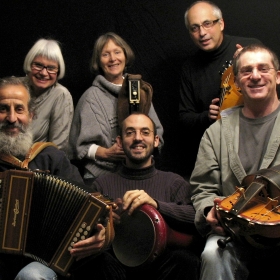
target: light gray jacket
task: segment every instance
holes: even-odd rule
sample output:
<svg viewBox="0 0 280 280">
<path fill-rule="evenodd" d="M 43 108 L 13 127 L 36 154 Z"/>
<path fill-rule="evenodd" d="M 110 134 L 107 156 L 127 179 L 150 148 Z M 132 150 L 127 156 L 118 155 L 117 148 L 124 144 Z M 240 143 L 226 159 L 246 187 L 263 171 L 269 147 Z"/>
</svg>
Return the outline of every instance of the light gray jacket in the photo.
<svg viewBox="0 0 280 280">
<path fill-rule="evenodd" d="M 246 174 L 238 155 L 239 145 L 239 112 L 243 106 L 238 106 L 223 111 L 221 114 L 221 119 L 210 126 L 205 132 L 201 140 L 196 162 L 195 166 L 190 179 L 190 183 L 192 187 L 192 200 L 196 211 L 195 222 L 197 229 L 202 235 L 206 235 L 210 229 L 207 225 L 204 213 L 205 208 L 212 207 L 214 198 L 219 197 L 223 198 L 233 194 L 236 186 L 241 186 L 241 183 Z M 261 163 L 260 169 L 266 168 L 280 164 L 280 152 L 279 148 L 280 140 L 280 118 L 279 113 L 276 119 L 268 145 L 267 150 Z"/>
</svg>

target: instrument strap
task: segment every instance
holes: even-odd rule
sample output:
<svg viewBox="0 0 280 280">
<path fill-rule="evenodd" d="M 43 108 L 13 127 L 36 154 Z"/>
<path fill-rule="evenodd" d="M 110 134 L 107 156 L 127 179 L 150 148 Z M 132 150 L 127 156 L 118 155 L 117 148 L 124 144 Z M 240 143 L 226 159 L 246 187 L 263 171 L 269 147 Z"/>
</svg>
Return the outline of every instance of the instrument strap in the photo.
<svg viewBox="0 0 280 280">
<path fill-rule="evenodd" d="M 11 164 L 13 166 L 20 167 L 18 168 L 28 169 L 28 165 L 30 161 L 31 161 L 44 149 L 49 146 L 53 146 L 57 148 L 57 147 L 54 143 L 50 142 L 37 142 L 35 143 L 34 143 L 26 155 L 24 160 L 22 161 L 10 154 L 2 153 L 1 152 L 0 157 L 1 161 Z"/>
<path fill-rule="evenodd" d="M 230 211 L 233 215 L 238 215 L 247 205 L 251 200 L 254 197 L 264 188 L 266 184 L 262 182 L 254 181 L 253 181 L 246 190 L 245 194 L 240 197 L 236 203 L 235 203 Z"/>
<path fill-rule="evenodd" d="M 243 180 L 242 183 L 243 186 L 250 185 L 246 188 L 245 195 L 239 198 L 238 202 L 234 205 L 230 211 L 232 214 L 237 215 L 243 210 L 251 199 L 255 196 L 269 183 L 273 186 L 280 190 L 280 165 L 276 165 L 276 166 L 270 168 L 258 170 L 256 173 L 247 175 Z M 262 191 L 266 192 L 266 190 Z"/>
</svg>

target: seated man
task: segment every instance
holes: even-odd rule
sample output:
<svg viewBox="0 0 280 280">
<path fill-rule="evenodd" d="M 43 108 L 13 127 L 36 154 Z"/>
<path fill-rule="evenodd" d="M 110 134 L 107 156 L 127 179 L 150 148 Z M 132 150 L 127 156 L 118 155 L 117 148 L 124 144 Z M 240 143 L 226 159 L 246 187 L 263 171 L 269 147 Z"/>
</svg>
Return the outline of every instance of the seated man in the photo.
<svg viewBox="0 0 280 280">
<path fill-rule="evenodd" d="M 83 181 L 76 167 L 72 165 L 64 153 L 52 145 L 46 147 L 33 159 L 29 162 L 30 158 L 26 156 L 29 152 L 33 144 L 33 139 L 30 125 L 34 114 L 29 88 L 27 84 L 22 79 L 15 77 L 0 78 L 0 172 L 11 169 L 22 169 L 24 166 L 32 170 L 38 169 L 44 171 L 49 170 L 50 174 L 58 176 L 82 186 Z M 0 256 L 0 278 L 5 280 L 10 279 L 57 279 L 56 273 L 46 266 L 38 262 L 33 262 L 32 259 L 17 255 L 2 254 Z M 93 255 L 100 252 L 105 243 L 105 229 L 101 224 L 97 224 L 97 233 L 93 236 L 75 244 L 71 253 L 77 260 L 81 260 L 88 256 Z M 75 262 L 73 266 L 80 266 L 79 262 Z M 23 271 L 19 272 L 23 267 Z"/>
<path fill-rule="evenodd" d="M 227 244 L 225 249 L 219 248 L 217 241 L 225 235 L 225 231 L 219 222 L 216 210 L 214 206 L 224 198 L 233 194 L 238 186 L 241 186 L 244 177 L 249 174 L 253 174 L 260 169 L 266 169 L 280 164 L 280 151 L 279 147 L 280 141 L 280 109 L 276 86 L 280 81 L 279 62 L 277 56 L 268 48 L 262 45 L 250 45 L 243 48 L 234 60 L 233 67 L 236 85 L 240 88 L 243 95 L 244 103 L 245 104 L 221 111 L 221 119 L 210 126 L 202 136 L 195 166 L 190 179 L 193 194 L 192 199 L 196 212 L 195 222 L 197 228 L 202 235 L 207 237 L 205 248 L 202 253 L 201 274 L 201 279 L 240 280 L 248 279 L 250 264 L 257 268 L 257 261 L 262 263 L 261 267 L 274 267 L 278 262 L 279 248 L 275 248 L 276 252 L 269 250 L 259 250 L 235 240 Z M 269 270 L 263 270 L 265 279 L 275 277 L 269 274 Z M 256 278 L 263 279 L 259 273 Z"/>
<path fill-rule="evenodd" d="M 188 183 L 180 176 L 171 172 L 164 172 L 156 169 L 154 160 L 152 155 L 154 150 L 159 144 L 159 137 L 157 134 L 155 123 L 146 115 L 138 112 L 130 114 L 122 123 L 119 135 L 116 139 L 119 146 L 123 148 L 126 157 L 119 171 L 115 173 L 104 175 L 96 179 L 93 185 L 96 191 L 108 196 L 114 198 L 119 208 L 113 214 L 115 224 L 120 221 L 120 215 L 124 210 L 129 216 L 139 207 L 144 204 L 148 204 L 157 210 L 164 218 L 170 227 L 179 231 L 196 235 L 193 219 L 195 213 L 192 205 L 190 202 L 190 191 Z M 181 247 L 176 249 L 167 247 L 163 254 L 144 267 L 128 267 L 119 263 L 113 253 L 108 250 L 102 254 L 107 256 L 107 261 L 99 268 L 104 271 L 104 275 L 101 279 L 115 279 L 115 271 L 106 269 L 108 265 L 118 267 L 119 279 L 144 279 L 148 277 L 152 279 L 189 279 L 199 279 L 199 258 L 191 249 Z M 117 224 L 115 227 L 117 233 Z"/>
</svg>

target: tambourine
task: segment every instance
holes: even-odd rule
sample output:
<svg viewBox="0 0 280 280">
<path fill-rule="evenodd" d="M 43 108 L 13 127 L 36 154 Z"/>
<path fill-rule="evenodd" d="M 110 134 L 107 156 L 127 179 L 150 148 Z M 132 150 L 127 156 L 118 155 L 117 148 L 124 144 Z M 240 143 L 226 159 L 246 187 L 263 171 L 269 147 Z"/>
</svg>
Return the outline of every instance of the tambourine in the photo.
<svg viewBox="0 0 280 280">
<path fill-rule="evenodd" d="M 115 226 L 115 237 L 112 244 L 113 251 L 117 259 L 126 266 L 133 267 L 143 266 L 150 263 L 163 253 L 167 246 L 173 245 L 186 247 L 193 243 L 193 235 L 179 232 L 173 230 L 167 225 L 162 216 L 155 208 L 147 204 L 145 204 L 136 209 L 130 216 L 125 211 L 121 216 L 120 224 Z"/>
</svg>

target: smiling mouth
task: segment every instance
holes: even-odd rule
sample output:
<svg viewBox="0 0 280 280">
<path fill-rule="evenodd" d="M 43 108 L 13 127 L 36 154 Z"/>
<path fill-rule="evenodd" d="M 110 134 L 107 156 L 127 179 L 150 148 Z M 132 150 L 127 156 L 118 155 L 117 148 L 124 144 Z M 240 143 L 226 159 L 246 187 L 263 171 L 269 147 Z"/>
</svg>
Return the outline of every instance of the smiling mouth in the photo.
<svg viewBox="0 0 280 280">
<path fill-rule="evenodd" d="M 203 44 L 207 43 L 211 40 L 209 39 L 203 39 L 205 40 L 200 40 L 200 43 Z"/>
</svg>

